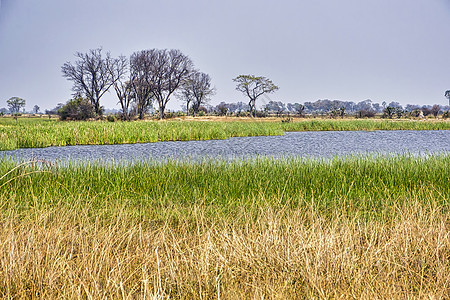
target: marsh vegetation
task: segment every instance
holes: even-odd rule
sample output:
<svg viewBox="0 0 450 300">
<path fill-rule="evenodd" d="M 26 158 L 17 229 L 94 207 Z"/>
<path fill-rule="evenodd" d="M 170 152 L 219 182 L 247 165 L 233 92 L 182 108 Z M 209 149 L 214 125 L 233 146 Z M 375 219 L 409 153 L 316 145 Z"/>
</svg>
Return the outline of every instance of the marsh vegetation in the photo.
<svg viewBox="0 0 450 300">
<path fill-rule="evenodd" d="M 280 122 L 280 119 L 265 120 L 224 118 L 212 118 L 185 120 L 175 120 L 158 122 L 154 121 L 126 122 L 109 122 L 105 121 L 87 122 L 61 122 L 54 119 L 34 118 L 35 119 L 20 118 L 16 120 L 11 118 L 0 118 L 0 150 L 10 150 L 20 148 L 32 148 L 54 146 L 119 144 L 145 143 L 163 141 L 178 141 L 224 139 L 231 137 L 254 136 L 281 135 L 288 131 L 316 131 L 339 130 L 450 130 L 450 121 L 442 120 L 430 120 L 426 121 L 410 120 L 387 120 L 347 119 L 341 120 L 319 119 L 300 119 L 290 122 Z"/>
<path fill-rule="evenodd" d="M 416 297 L 449 298 L 450 250 L 449 198 L 450 155 L 416 157 L 402 156 L 380 158 L 358 157 L 324 161 L 299 159 L 285 160 L 261 159 L 234 163 L 215 161 L 200 163 L 176 162 L 161 164 L 142 163 L 135 165 L 60 165 L 38 162 L 20 165 L 4 159 L 0 165 L 0 219 L 0 295 L 6 298 L 36 297 L 57 298 L 93 297 L 100 298 L 139 297 L 200 299 L 205 298 L 257 298 L 262 297 L 285 298 L 401 298 Z"/>
</svg>

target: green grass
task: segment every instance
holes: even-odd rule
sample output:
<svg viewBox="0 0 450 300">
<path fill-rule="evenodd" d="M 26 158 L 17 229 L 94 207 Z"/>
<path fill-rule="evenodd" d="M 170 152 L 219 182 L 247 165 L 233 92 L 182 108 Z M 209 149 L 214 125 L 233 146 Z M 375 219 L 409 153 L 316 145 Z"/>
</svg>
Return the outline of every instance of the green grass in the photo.
<svg viewBox="0 0 450 300">
<path fill-rule="evenodd" d="M 165 141 L 178 141 L 222 139 L 239 136 L 252 136 L 279 135 L 283 134 L 282 129 L 275 124 L 264 124 L 260 122 L 245 123 L 239 122 L 185 122 L 177 121 L 155 122 L 62 122 L 54 120 L 20 119 L 16 122 L 11 120 L 0 119 L 0 150 L 8 150 L 20 148 L 30 148 L 54 146 L 82 145 L 125 144 Z"/>
<path fill-rule="evenodd" d="M 400 156 L 376 158 L 367 157 L 337 158 L 329 161 L 305 159 L 278 160 L 265 158 L 248 161 L 189 163 L 191 162 L 157 164 L 149 162 L 142 162 L 135 165 L 46 165 L 33 166 L 29 164 L 19 165 L 9 160 L 3 160 L 0 165 L 0 174 L 5 174 L 0 181 L 0 199 L 3 199 L 2 207 L 25 209 L 35 206 L 48 205 L 62 200 L 69 205 L 82 199 L 95 211 L 107 209 L 111 205 L 126 202 L 133 213 L 142 214 L 158 215 L 158 210 L 175 204 L 189 207 L 200 204 L 211 205 L 219 211 L 230 213 L 237 207 L 250 207 L 266 205 L 282 206 L 287 205 L 292 207 L 313 205 L 324 214 L 339 209 L 344 209 L 350 213 L 363 211 L 369 216 L 382 216 L 392 214 L 392 208 L 414 199 L 427 203 L 431 201 L 448 208 L 450 196 L 450 155 L 440 155 L 423 158 L 404 155 Z"/>
<path fill-rule="evenodd" d="M 55 299 L 90 298 L 144 298 L 213 299 L 245 299 L 262 298 L 289 299 L 380 298 L 384 299 L 429 298 L 449 298 L 450 262 L 449 206 L 450 202 L 450 153 L 425 157 L 403 155 L 383 157 L 350 157 L 327 160 L 295 159 L 279 160 L 263 158 L 246 161 L 211 161 L 200 163 L 181 162 L 158 163 L 146 161 L 135 165 L 120 165 L 31 162 L 22 164 L 6 159 L 0 160 L 0 297 L 9 299 L 36 298 Z"/>
<path fill-rule="evenodd" d="M 178 141 L 224 139 L 232 137 L 249 136 L 283 135 L 287 131 L 359 130 L 450 130 L 450 121 L 380 120 L 328 120 L 318 119 L 287 123 L 260 120 L 244 121 L 184 121 L 144 122 L 62 122 L 52 119 L 32 119 L 20 118 L 16 120 L 9 118 L 0 118 L 0 150 L 10 150 L 20 148 L 30 148 L 56 146 L 82 145 L 124 144 L 166 141 Z"/>
<path fill-rule="evenodd" d="M 284 131 L 328 131 L 332 130 L 337 131 L 358 131 L 363 130 L 367 131 L 378 130 L 450 130 L 450 122 L 443 120 L 416 120 L 402 119 L 398 120 L 378 119 L 364 119 L 350 120 L 346 119 L 342 120 L 329 120 L 319 119 L 317 120 L 309 120 L 302 122 L 298 122 L 282 123 L 282 127 Z"/>
</svg>

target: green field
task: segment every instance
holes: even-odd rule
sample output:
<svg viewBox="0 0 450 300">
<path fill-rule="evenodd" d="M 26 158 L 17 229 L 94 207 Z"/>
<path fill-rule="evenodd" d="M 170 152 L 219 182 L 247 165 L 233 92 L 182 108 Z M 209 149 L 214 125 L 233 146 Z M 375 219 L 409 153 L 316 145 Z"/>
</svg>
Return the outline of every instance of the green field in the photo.
<svg viewBox="0 0 450 300">
<path fill-rule="evenodd" d="M 231 137 L 248 136 L 282 135 L 287 131 L 352 130 L 450 130 L 450 121 L 438 120 L 428 120 L 424 121 L 412 120 L 354 120 L 300 119 L 293 122 L 284 123 L 279 120 L 243 120 L 232 118 L 220 118 L 209 120 L 138 121 L 134 122 L 108 122 L 104 121 L 78 122 L 62 122 L 54 119 L 36 118 L 20 118 L 16 120 L 9 118 L 0 118 L 0 150 L 10 150 L 20 148 L 30 148 L 54 146 L 81 145 L 123 144 L 165 141 L 177 141 L 223 139 Z"/>
<path fill-rule="evenodd" d="M 4 298 L 182 298 L 186 299 L 225 298 L 442 298 L 450 298 L 450 155 L 419 157 L 402 155 L 391 157 L 353 157 L 328 160 L 293 159 L 285 160 L 263 159 L 229 162 L 212 161 L 200 163 L 172 162 L 163 164 L 144 162 L 134 165 L 79 165 L 32 162 L 20 165 L 7 159 L 0 162 L 0 295 Z"/>
</svg>

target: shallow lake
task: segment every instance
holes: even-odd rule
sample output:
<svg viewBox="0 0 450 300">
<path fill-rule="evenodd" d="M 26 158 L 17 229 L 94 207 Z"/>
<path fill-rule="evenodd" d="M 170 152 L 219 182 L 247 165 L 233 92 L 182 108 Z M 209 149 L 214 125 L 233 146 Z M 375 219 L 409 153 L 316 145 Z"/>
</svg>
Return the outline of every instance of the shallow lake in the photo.
<svg viewBox="0 0 450 300">
<path fill-rule="evenodd" d="M 312 132 L 289 132 L 282 136 L 237 137 L 224 140 L 195 141 L 181 142 L 165 142 L 138 144 L 83 146 L 75 146 L 22 149 L 0 152 L 0 154 L 20 160 L 41 159 L 51 161 L 63 161 L 67 160 L 84 162 L 91 161 L 117 162 L 143 160 L 163 161 L 169 159 L 187 159 L 191 160 L 208 159 L 231 159 L 250 158 L 259 156 L 280 157 L 303 157 L 326 158 L 335 156 L 358 155 L 388 155 L 400 153 L 419 155 L 446 153 L 450 153 L 450 130 L 440 130 L 436 131 L 330 131 Z"/>
</svg>

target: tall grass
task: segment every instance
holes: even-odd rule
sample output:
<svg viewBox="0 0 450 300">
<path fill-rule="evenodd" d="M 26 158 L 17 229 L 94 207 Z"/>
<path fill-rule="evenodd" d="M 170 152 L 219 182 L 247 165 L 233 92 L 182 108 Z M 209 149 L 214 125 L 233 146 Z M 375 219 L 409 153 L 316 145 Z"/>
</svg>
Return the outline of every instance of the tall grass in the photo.
<svg viewBox="0 0 450 300">
<path fill-rule="evenodd" d="M 25 213 L 7 209 L 0 216 L 0 297 L 5 298 L 38 298 L 53 299 L 70 298 L 211 299 L 275 298 L 284 299 L 374 298 L 378 299 L 415 298 L 445 299 L 450 297 L 450 239 L 449 214 L 435 205 L 424 206 L 413 201 L 406 205 L 395 207 L 396 214 L 387 221 L 372 220 L 368 221 L 357 216 L 350 216 L 338 209 L 333 211 L 334 219 L 328 220 L 318 213 L 314 206 L 293 208 L 268 205 L 248 209 L 238 208 L 230 215 L 217 217 L 213 207 L 200 204 L 192 205 L 189 210 L 174 203 L 168 214 L 157 222 L 151 218 L 136 219 L 131 210 L 119 205 L 111 207 L 113 213 L 106 222 L 93 214 L 82 200 L 69 206 L 60 204 L 30 209 Z"/>
<path fill-rule="evenodd" d="M 328 160 L 296 159 L 279 160 L 267 158 L 232 162 L 210 161 L 199 163 L 182 162 L 154 163 L 144 161 L 133 165 L 107 165 L 99 163 L 80 165 L 62 164 L 35 166 L 29 165 L 14 169 L 18 164 L 10 160 L 3 160 L 0 165 L 0 174 L 7 174 L 0 179 L 0 198 L 9 199 L 7 206 L 16 205 L 25 207 L 39 203 L 50 203 L 56 199 L 64 199 L 68 202 L 79 199 L 91 199 L 92 205 L 103 208 L 105 202 L 114 203 L 127 199 L 136 207 L 142 209 L 158 207 L 162 205 L 170 205 L 175 202 L 188 206 L 199 203 L 213 204 L 231 211 L 238 206 L 252 206 L 266 203 L 270 198 L 275 206 L 287 203 L 296 206 L 309 205 L 313 203 L 324 211 L 345 207 L 348 211 L 356 210 L 365 211 L 369 214 L 383 214 L 389 211 L 390 207 L 408 199 L 432 199 L 436 203 L 447 206 L 450 198 L 450 155 L 440 155 L 425 157 L 401 155 L 381 158 L 360 156 Z"/>
<path fill-rule="evenodd" d="M 282 135 L 286 131 L 327 130 L 395 130 L 404 129 L 417 130 L 450 129 L 450 121 L 417 121 L 403 120 L 399 121 L 385 120 L 305 120 L 298 122 L 285 123 L 279 122 L 255 120 L 249 121 L 170 121 L 158 122 L 154 121 L 132 122 L 63 122 L 46 119 L 21 119 L 15 120 L 7 118 L 0 118 L 0 150 L 10 150 L 20 148 L 29 148 L 55 146 L 80 145 L 122 144 L 167 141 L 177 141 L 223 139 L 231 137 L 246 136 Z"/>
<path fill-rule="evenodd" d="M 10 160 L 0 160 L 0 228 L 0 298 L 172 298 L 195 299 L 277 298 L 281 299 L 318 298 L 450 298 L 450 155 L 419 157 L 401 155 L 393 157 L 358 157 L 329 160 L 293 159 L 286 160 L 260 159 L 238 162 L 176 163 L 159 164 L 148 162 L 134 165 L 74 164 L 53 164 L 38 162 L 20 165 Z"/>
<path fill-rule="evenodd" d="M 440 120 L 424 120 L 402 119 L 398 120 L 378 119 L 364 119 L 350 120 L 346 119 L 336 120 L 319 119 L 315 120 L 306 119 L 299 122 L 282 123 L 283 131 L 328 131 L 332 130 L 337 131 L 354 131 L 365 130 L 369 131 L 376 130 L 450 130 L 450 121 Z"/>
</svg>

